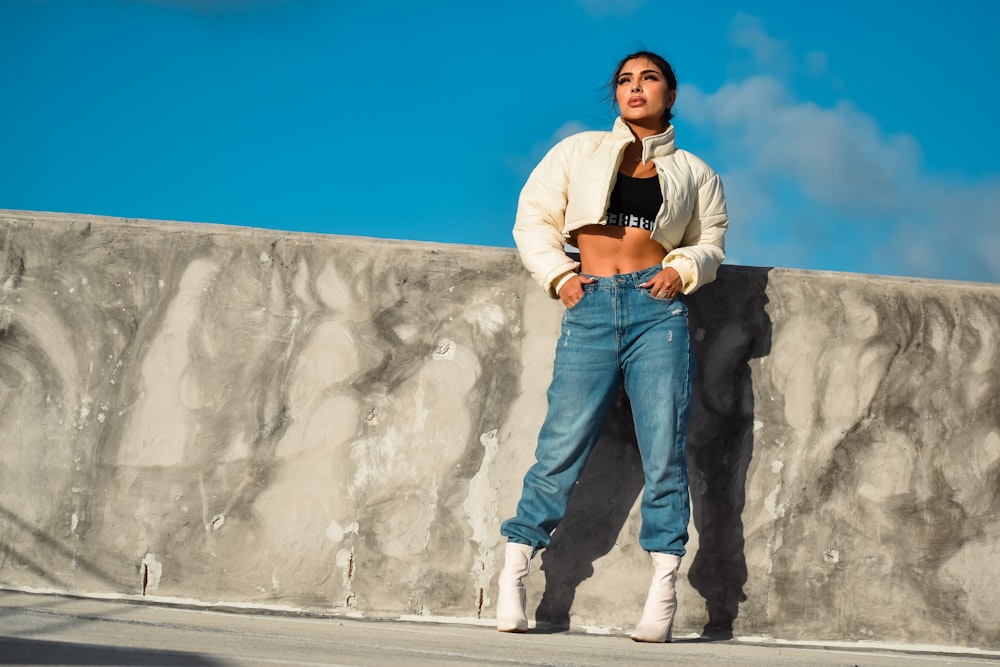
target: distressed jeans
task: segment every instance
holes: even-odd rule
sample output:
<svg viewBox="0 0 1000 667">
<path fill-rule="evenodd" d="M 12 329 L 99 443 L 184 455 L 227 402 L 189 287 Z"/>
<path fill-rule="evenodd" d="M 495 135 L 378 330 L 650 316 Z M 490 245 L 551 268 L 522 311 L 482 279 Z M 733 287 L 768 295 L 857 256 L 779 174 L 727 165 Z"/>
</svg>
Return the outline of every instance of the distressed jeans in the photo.
<svg viewBox="0 0 1000 667">
<path fill-rule="evenodd" d="M 690 409 L 694 358 L 689 339 L 687 307 L 682 298 L 658 299 L 639 286 L 662 269 L 658 265 L 639 272 L 596 278 L 593 284 L 584 285 L 585 295 L 575 306 L 565 311 L 555 358 L 552 381 L 547 394 L 549 408 L 538 438 L 535 462 L 526 474 L 516 516 L 502 523 L 501 532 L 509 541 L 533 546 L 536 551 L 549 545 L 550 535 L 564 515 L 572 491 L 597 440 L 618 390 L 623 384 L 631 404 L 645 482 L 641 503 L 642 524 L 638 541 L 644 550 L 684 556 L 690 510 L 685 449 L 686 427 Z"/>
</svg>

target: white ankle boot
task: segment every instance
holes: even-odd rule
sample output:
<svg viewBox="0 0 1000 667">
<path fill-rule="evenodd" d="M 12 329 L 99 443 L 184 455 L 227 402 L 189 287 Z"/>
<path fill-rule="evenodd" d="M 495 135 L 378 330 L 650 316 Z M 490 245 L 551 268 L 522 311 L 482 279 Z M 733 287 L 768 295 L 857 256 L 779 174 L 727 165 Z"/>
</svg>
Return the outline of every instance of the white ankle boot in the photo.
<svg viewBox="0 0 1000 667">
<path fill-rule="evenodd" d="M 524 632 L 529 628 L 526 613 L 526 592 L 522 580 L 528 573 L 533 550 L 532 546 L 508 542 L 505 551 L 505 562 L 498 579 L 498 591 L 496 613 L 498 632 Z"/>
<path fill-rule="evenodd" d="M 675 582 L 681 559 L 678 555 L 660 553 L 651 553 L 654 569 L 652 580 L 640 622 L 631 635 L 631 639 L 638 642 L 662 643 L 670 641 L 672 624 L 677 605 Z"/>
</svg>

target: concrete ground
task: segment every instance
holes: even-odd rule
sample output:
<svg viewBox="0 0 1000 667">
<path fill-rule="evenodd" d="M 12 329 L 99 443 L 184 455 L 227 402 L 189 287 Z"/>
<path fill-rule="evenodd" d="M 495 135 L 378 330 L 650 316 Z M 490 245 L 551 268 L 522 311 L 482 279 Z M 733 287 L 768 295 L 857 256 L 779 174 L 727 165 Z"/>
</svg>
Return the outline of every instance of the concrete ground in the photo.
<svg viewBox="0 0 1000 667">
<path fill-rule="evenodd" d="M 0 591 L 0 665 L 131 665 L 154 666 L 303 665 L 421 667 L 456 665 L 636 666 L 672 663 L 688 665 L 760 665 L 843 666 L 1000 665 L 1000 654 L 952 653 L 816 645 L 812 646 L 736 641 L 709 642 L 683 638 L 666 645 L 635 644 L 623 636 L 596 635 L 577 632 L 502 634 L 485 625 L 363 620 L 283 614 L 239 613 L 148 604 L 136 601 L 100 600 Z"/>
</svg>

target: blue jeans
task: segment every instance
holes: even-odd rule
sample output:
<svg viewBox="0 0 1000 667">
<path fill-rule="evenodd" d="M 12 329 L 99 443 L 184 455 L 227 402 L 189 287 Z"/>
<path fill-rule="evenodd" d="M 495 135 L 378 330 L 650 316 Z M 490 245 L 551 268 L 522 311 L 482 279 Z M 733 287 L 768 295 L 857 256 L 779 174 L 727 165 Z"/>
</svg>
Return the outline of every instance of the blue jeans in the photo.
<svg viewBox="0 0 1000 667">
<path fill-rule="evenodd" d="M 575 306 L 565 312 L 555 358 L 552 382 L 548 391 L 548 412 L 539 434 L 535 464 L 528 470 L 515 516 L 502 524 L 500 532 L 512 542 L 543 548 L 550 544 L 550 535 L 564 515 L 572 491 L 597 440 L 619 387 L 623 384 L 631 404 L 645 482 L 641 505 L 642 525 L 638 542 L 647 551 L 684 555 L 690 511 L 685 450 L 686 426 L 690 410 L 694 358 L 689 340 L 687 307 L 681 298 L 659 299 L 638 286 L 657 274 L 660 265 L 635 273 L 596 278 L 596 282 L 584 286 L 585 294 Z"/>
</svg>

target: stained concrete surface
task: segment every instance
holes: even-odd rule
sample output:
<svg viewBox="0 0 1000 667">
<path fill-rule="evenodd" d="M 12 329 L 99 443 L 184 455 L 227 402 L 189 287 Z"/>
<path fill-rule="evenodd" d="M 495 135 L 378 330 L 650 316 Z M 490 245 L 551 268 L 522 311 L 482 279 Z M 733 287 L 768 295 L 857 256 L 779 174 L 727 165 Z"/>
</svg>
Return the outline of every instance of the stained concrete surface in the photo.
<svg viewBox="0 0 1000 667">
<path fill-rule="evenodd" d="M 242 665 L 327 665 L 339 667 L 438 667 L 442 665 L 520 665 L 589 667 L 640 667 L 644 665 L 682 664 L 691 666 L 714 665 L 830 667 L 835 666 L 880 667 L 914 667 L 938 665 L 1000 665 L 1000 655 L 943 654 L 869 647 L 753 645 L 734 641 L 708 642 L 682 638 L 669 645 L 638 645 L 623 635 L 612 636 L 572 633 L 510 635 L 467 624 L 406 623 L 277 615 L 236 614 L 141 604 L 0 592 L 0 664 L 43 665 L 182 665 L 187 667 Z"/>
<path fill-rule="evenodd" d="M 562 307 L 534 286 L 511 250 L 299 234 L 205 225 L 0 210 L 0 585 L 95 595 L 141 595 L 380 618 L 492 619 L 501 522 L 514 508 L 542 416 Z M 677 632 L 714 637 L 893 642 L 1000 649 L 1000 558 L 1000 286 L 732 266 L 724 266 L 717 281 L 690 298 L 692 334 L 699 364 L 689 442 L 693 508 L 689 552 L 682 565 Z M 529 577 L 529 613 L 543 627 L 623 633 L 636 621 L 648 583 L 649 561 L 637 543 L 641 474 L 626 400 L 621 400 L 574 494 L 569 513 Z"/>
</svg>

